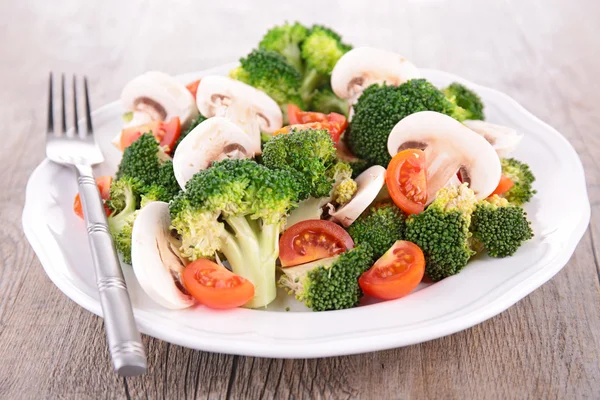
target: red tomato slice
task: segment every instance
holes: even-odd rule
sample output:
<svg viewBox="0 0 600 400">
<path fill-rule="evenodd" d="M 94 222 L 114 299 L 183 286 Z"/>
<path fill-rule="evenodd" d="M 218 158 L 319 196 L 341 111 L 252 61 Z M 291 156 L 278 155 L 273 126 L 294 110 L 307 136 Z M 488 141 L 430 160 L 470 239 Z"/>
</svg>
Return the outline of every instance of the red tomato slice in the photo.
<svg viewBox="0 0 600 400">
<path fill-rule="evenodd" d="M 499 183 L 495 190 L 492 192 L 491 196 L 495 195 L 499 195 L 500 196 L 507 192 L 508 191 L 514 186 L 514 182 L 508 177 L 502 175 L 500 179 Z"/>
<path fill-rule="evenodd" d="M 104 176 L 96 178 L 96 183 L 100 192 L 102 199 L 104 203 L 109 199 L 110 193 L 110 187 L 112 183 L 112 176 Z M 74 213 L 82 219 L 84 219 L 81 200 L 79 194 L 77 194 L 74 199 L 73 207 Z M 104 204 L 105 211 L 107 216 L 108 216 L 112 213 L 106 204 Z"/>
<path fill-rule="evenodd" d="M 195 100 L 196 96 L 197 90 L 200 83 L 200 80 L 196 80 L 188 84 L 186 87 L 190 93 L 191 93 Z"/>
<path fill-rule="evenodd" d="M 152 133 L 161 146 L 167 146 L 169 150 L 168 153 L 173 148 L 181 133 L 181 127 L 179 117 L 173 117 L 168 122 L 158 121 L 153 121 L 147 124 L 127 128 L 122 130 L 120 140 L 120 147 L 122 151 L 129 146 L 141 136 L 147 133 Z"/>
<path fill-rule="evenodd" d="M 321 259 L 331 257 L 344 252 L 354 247 L 354 242 L 348 233 L 341 227 L 333 222 L 322 220 L 306 220 L 293 225 L 284 232 L 279 241 L 279 257 L 283 268 L 302 264 Z"/>
<path fill-rule="evenodd" d="M 345 116 L 337 113 L 324 114 L 317 112 L 307 112 L 303 111 L 297 106 L 293 104 L 288 104 L 288 117 L 291 125 L 303 125 L 313 123 L 318 123 L 323 124 L 317 127 L 312 127 L 315 129 L 327 129 L 332 137 L 333 142 L 337 145 L 342 134 L 348 126 L 348 122 Z"/>
<path fill-rule="evenodd" d="M 359 285 L 365 294 L 374 297 L 387 300 L 396 299 L 404 296 L 408 294 L 416 288 L 423 278 L 425 269 L 425 261 L 423 252 L 416 244 L 406 241 L 397 241 L 369 270 L 363 273 L 359 279 Z"/>
<path fill-rule="evenodd" d="M 220 309 L 235 308 L 243 305 L 249 301 L 254 297 L 254 287 L 252 283 L 246 279 L 207 259 L 198 259 L 187 266 L 184 271 L 183 276 L 183 283 L 186 289 L 198 302 L 211 308 Z"/>
<path fill-rule="evenodd" d="M 417 214 L 424 210 L 427 199 L 427 190 L 426 169 L 425 154 L 422 150 L 414 149 L 408 149 L 400 152 L 393 157 L 387 169 L 386 178 L 386 184 L 390 195 L 396 205 L 408 214 Z"/>
</svg>

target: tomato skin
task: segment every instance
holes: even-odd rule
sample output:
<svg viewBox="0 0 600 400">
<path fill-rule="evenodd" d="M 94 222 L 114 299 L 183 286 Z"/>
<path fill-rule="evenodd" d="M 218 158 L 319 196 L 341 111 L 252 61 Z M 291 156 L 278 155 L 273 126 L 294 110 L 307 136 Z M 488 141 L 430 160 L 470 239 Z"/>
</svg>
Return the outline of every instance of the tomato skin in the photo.
<svg viewBox="0 0 600 400">
<path fill-rule="evenodd" d="M 354 247 L 354 242 L 348 233 L 340 226 L 330 221 L 322 220 L 306 220 L 293 225 L 285 230 L 279 241 L 279 257 L 283 268 L 307 263 L 313 261 L 334 256 L 344 252 Z"/>
<path fill-rule="evenodd" d="M 186 266 L 183 275 L 183 283 L 187 291 L 200 303 L 208 307 L 218 309 L 225 309 L 238 307 L 244 305 L 254 297 L 254 285 L 246 279 L 207 259 L 199 259 Z"/>
<path fill-rule="evenodd" d="M 342 134 L 348 126 L 348 122 L 345 116 L 334 112 L 327 114 L 316 112 L 308 112 L 302 111 L 299 107 L 294 104 L 288 104 L 288 118 L 291 126 L 302 125 L 307 128 L 320 129 L 324 129 L 328 130 L 336 147 Z M 322 125 L 308 126 L 312 123 L 319 123 Z"/>
<path fill-rule="evenodd" d="M 138 126 L 126 128 L 122 130 L 120 138 L 120 148 L 122 151 L 144 134 L 152 132 L 155 138 L 159 141 L 161 146 L 166 146 L 171 152 L 181 133 L 181 126 L 179 117 L 173 117 L 168 122 L 160 121 L 153 121 L 149 123 Z"/>
<path fill-rule="evenodd" d="M 200 83 L 200 80 L 196 80 L 186 85 L 186 87 L 190 93 L 191 93 L 195 100 L 196 96 L 197 90 Z"/>
<path fill-rule="evenodd" d="M 416 244 L 406 241 L 397 241 L 369 270 L 363 273 L 359 279 L 359 285 L 366 295 L 386 300 L 396 299 L 405 296 L 414 290 L 423 279 L 425 268 L 425 261 L 423 252 Z"/>
<path fill-rule="evenodd" d="M 500 179 L 499 183 L 495 190 L 494 190 L 490 196 L 497 195 L 501 196 L 502 195 L 508 191 L 514 186 L 514 182 L 509 178 L 503 175 L 502 175 Z"/>
<path fill-rule="evenodd" d="M 110 196 L 110 187 L 112 183 L 112 176 L 102 176 L 95 179 L 104 204 L 104 208 L 107 216 L 110 216 L 111 211 L 106 204 L 106 200 L 108 200 Z M 74 197 L 73 209 L 74 213 L 82 219 L 84 219 L 84 217 L 82 209 L 82 205 L 79 193 Z"/>
<path fill-rule="evenodd" d="M 389 194 L 396 205 L 408 214 L 418 214 L 424 210 L 427 199 L 426 165 L 425 154 L 422 150 L 416 149 L 406 149 L 395 155 L 388 166 L 386 176 L 386 183 Z"/>
</svg>

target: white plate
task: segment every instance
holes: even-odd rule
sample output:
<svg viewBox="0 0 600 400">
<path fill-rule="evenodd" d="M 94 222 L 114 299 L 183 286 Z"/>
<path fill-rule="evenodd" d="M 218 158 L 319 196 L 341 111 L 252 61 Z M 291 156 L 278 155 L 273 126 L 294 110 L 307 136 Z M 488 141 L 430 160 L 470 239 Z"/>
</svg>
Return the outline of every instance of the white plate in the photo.
<svg viewBox="0 0 600 400">
<path fill-rule="evenodd" d="M 441 71 L 423 70 L 424 76 L 440 87 L 459 80 L 474 89 L 484 100 L 489 121 L 513 127 L 524 133 L 525 137 L 514 156 L 529 163 L 537 178 L 535 185 L 538 193 L 527 208 L 536 236 L 512 257 L 504 259 L 480 258 L 471 262 L 461 273 L 430 286 L 422 284 L 417 292 L 399 300 L 366 305 L 353 309 L 318 313 L 309 311 L 283 292 L 275 303 L 264 310 L 237 309 L 226 311 L 214 311 L 200 306 L 182 311 L 170 311 L 155 305 L 141 289 L 128 265 L 123 266 L 138 325 L 142 332 L 169 342 L 201 350 L 255 356 L 297 358 L 343 355 L 399 347 L 430 340 L 468 328 L 505 310 L 554 276 L 568 261 L 585 231 L 590 219 L 590 209 L 581 162 L 569 142 L 555 130 L 532 115 L 508 96 Z M 97 315 L 101 314 L 84 224 L 72 213 L 72 202 L 77 190 L 73 171 L 44 160 L 35 170 L 28 183 L 23 218 L 24 231 L 48 275 L 60 290 L 83 307 Z M 121 128 L 122 105 L 115 101 L 94 112 L 94 126 L 107 161 L 97 169 L 97 174 L 113 174 L 120 155 L 110 144 L 110 140 Z M 187 82 L 206 74 L 225 74 L 234 64 L 183 76 L 180 80 Z M 291 306 L 291 312 L 284 312 L 285 306 Z"/>
</svg>

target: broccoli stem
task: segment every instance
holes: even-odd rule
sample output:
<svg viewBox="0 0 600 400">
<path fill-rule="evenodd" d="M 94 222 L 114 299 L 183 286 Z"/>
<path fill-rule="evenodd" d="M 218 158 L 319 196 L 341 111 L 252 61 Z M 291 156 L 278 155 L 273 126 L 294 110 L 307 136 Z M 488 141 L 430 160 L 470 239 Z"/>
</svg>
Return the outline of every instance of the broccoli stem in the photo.
<svg viewBox="0 0 600 400">
<path fill-rule="evenodd" d="M 309 69 L 306 73 L 303 79 L 300 89 L 300 95 L 305 103 L 309 104 L 316 89 L 319 84 L 321 83 L 323 76 L 314 69 Z"/>
<path fill-rule="evenodd" d="M 254 284 L 255 294 L 253 299 L 243 306 L 249 308 L 255 308 L 264 307 L 274 300 L 276 296 L 275 267 L 278 251 L 278 238 L 279 230 L 278 225 L 265 225 L 261 226 L 255 221 L 250 221 L 243 216 L 225 218 L 226 222 L 234 233 L 224 232 L 223 245 L 221 250 L 231 265 L 233 272 L 247 279 Z"/>
</svg>

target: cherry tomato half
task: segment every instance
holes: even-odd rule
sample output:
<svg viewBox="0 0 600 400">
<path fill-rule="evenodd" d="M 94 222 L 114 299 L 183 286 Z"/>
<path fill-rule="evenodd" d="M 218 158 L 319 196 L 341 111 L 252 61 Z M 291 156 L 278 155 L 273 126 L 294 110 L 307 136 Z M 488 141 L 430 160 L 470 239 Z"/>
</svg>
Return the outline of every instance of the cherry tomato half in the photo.
<svg viewBox="0 0 600 400">
<path fill-rule="evenodd" d="M 365 294 L 374 297 L 387 300 L 396 299 L 405 296 L 415 289 L 422 279 L 424 275 L 425 267 L 425 261 L 423 252 L 416 244 L 406 241 L 397 241 L 370 269 L 363 273 L 359 279 L 359 285 Z"/>
<path fill-rule="evenodd" d="M 499 183 L 495 190 L 492 192 L 491 196 L 495 195 L 499 195 L 500 196 L 507 192 L 508 191 L 514 186 L 514 182 L 508 177 L 502 175 L 500 179 Z"/>
<path fill-rule="evenodd" d="M 173 117 L 168 122 L 160 121 L 153 121 L 147 124 L 123 129 L 120 138 L 120 147 L 122 151 L 144 134 L 151 132 L 160 144 L 162 146 L 167 146 L 169 150 L 173 149 L 181 133 L 181 127 L 179 117 Z"/>
<path fill-rule="evenodd" d="M 312 127 L 315 129 L 327 129 L 329 132 L 333 141 L 337 145 L 342 134 L 348 126 L 348 122 L 345 116 L 337 113 L 324 114 L 317 112 L 308 112 L 302 111 L 299 107 L 294 104 L 288 104 L 288 117 L 291 125 L 303 125 L 313 123 L 320 123 L 319 127 Z"/>
<path fill-rule="evenodd" d="M 103 201 L 106 214 L 108 216 L 112 213 L 105 203 L 109 199 L 110 193 L 110 187 L 112 183 L 112 176 L 104 176 L 96 178 L 96 183 L 100 192 Z M 81 199 L 79 194 L 77 194 L 74 199 L 73 207 L 74 213 L 82 219 L 85 217 L 83 215 Z"/>
<path fill-rule="evenodd" d="M 200 80 L 196 80 L 188 84 L 186 87 L 190 93 L 191 93 L 195 100 L 196 96 L 197 90 L 200 83 Z"/>
<path fill-rule="evenodd" d="M 388 166 L 386 176 L 386 183 L 389 194 L 396 205 L 408 214 L 418 214 L 424 210 L 427 199 L 427 188 L 426 167 L 425 154 L 422 150 L 414 149 L 407 149 L 400 152 L 394 156 Z"/>
<path fill-rule="evenodd" d="M 298 223 L 285 230 L 279 241 L 279 257 L 283 268 L 302 264 L 321 259 L 331 257 L 344 252 L 354 247 L 353 241 L 349 234 L 340 226 L 332 222 L 323 220 L 307 220 Z"/>
<path fill-rule="evenodd" d="M 254 297 L 254 287 L 252 283 L 246 279 L 207 259 L 198 259 L 187 266 L 184 271 L 183 276 L 183 283 L 186 289 L 198 302 L 211 308 L 220 309 L 235 308 L 243 305 L 249 301 Z"/>
</svg>

